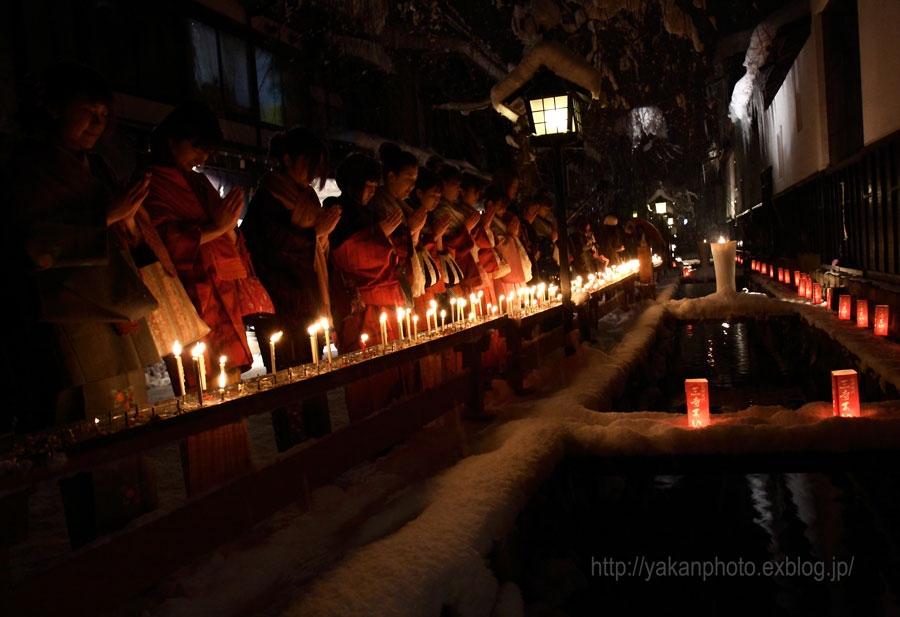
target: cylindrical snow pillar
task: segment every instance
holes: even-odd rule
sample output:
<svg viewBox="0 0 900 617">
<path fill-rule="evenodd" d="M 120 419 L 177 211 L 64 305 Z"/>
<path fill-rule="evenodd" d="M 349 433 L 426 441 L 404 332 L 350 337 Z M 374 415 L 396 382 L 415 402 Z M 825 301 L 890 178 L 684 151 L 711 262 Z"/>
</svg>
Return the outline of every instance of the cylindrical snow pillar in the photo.
<svg viewBox="0 0 900 617">
<path fill-rule="evenodd" d="M 711 243 L 711 247 L 716 276 L 717 293 L 736 293 L 735 273 L 736 241 L 729 242 Z"/>
</svg>

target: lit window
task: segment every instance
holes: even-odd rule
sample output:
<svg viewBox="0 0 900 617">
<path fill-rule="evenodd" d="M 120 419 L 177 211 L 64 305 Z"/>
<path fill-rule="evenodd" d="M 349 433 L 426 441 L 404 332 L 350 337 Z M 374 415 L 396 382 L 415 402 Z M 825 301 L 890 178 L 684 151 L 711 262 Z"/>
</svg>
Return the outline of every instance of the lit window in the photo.
<svg viewBox="0 0 900 617">
<path fill-rule="evenodd" d="M 281 72 L 277 69 L 272 55 L 269 51 L 257 48 L 255 51 L 258 93 L 259 99 L 259 119 L 264 122 L 280 126 L 284 125 L 283 89 Z"/>
</svg>

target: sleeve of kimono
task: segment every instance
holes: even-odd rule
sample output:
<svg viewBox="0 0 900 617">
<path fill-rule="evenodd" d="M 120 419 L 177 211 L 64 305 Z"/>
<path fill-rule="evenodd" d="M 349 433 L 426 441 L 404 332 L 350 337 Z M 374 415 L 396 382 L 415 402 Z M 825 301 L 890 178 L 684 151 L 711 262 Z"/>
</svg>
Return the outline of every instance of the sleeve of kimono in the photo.
<svg viewBox="0 0 900 617">
<path fill-rule="evenodd" d="M 474 241 L 471 233 L 462 226 L 456 233 L 449 235 L 445 235 L 444 240 L 444 247 L 452 250 L 454 254 L 459 254 L 470 251 L 474 245 Z"/>
<path fill-rule="evenodd" d="M 394 275 L 396 267 L 396 256 L 391 244 L 377 225 L 357 232 L 331 251 L 332 258 L 336 266 L 349 275 L 352 280 L 360 286 L 376 284 L 390 280 Z"/>
<path fill-rule="evenodd" d="M 192 271 L 199 260 L 200 243 L 202 232 L 201 225 L 196 221 L 187 220 L 178 216 L 177 212 L 168 204 L 161 200 L 153 191 L 151 182 L 151 190 L 143 205 L 166 248 L 173 263 L 179 271 Z"/>
</svg>

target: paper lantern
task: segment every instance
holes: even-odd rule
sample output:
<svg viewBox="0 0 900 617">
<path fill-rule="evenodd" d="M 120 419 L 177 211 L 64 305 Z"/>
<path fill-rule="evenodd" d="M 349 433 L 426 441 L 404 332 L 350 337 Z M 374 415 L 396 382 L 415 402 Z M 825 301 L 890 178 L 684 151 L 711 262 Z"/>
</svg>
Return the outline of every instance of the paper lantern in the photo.
<svg viewBox="0 0 900 617">
<path fill-rule="evenodd" d="M 697 379 L 686 379 L 685 383 L 688 423 L 691 428 L 700 428 L 708 426 L 710 422 L 709 399 L 708 381 L 704 378 Z"/>
<path fill-rule="evenodd" d="M 806 282 L 804 278 L 800 278 L 799 283 L 797 289 L 797 295 L 800 297 L 805 297 L 805 286 Z"/>
<path fill-rule="evenodd" d="M 684 266 L 683 269 L 683 276 L 686 277 L 690 276 L 691 270 L 692 269 L 688 266 Z"/>
<path fill-rule="evenodd" d="M 751 263 L 751 270 L 756 271 L 758 268 L 758 264 L 756 260 L 752 260 Z"/>
<path fill-rule="evenodd" d="M 784 283 L 784 269 L 782 268 L 778 268 L 778 280 L 780 283 Z"/>
<path fill-rule="evenodd" d="M 775 270 L 774 266 L 770 266 L 769 270 L 769 274 L 770 278 L 774 279 L 775 277 Z"/>
<path fill-rule="evenodd" d="M 833 289 L 833 288 L 830 287 L 826 289 L 826 308 L 830 311 L 833 305 L 832 301 Z"/>
<path fill-rule="evenodd" d="M 794 284 L 795 286 L 799 286 L 801 279 L 801 274 L 799 270 L 795 270 L 794 273 Z"/>
<path fill-rule="evenodd" d="M 888 333 L 889 317 L 889 305 L 878 305 L 875 307 L 874 328 L 875 334 L 879 336 L 886 336 Z"/>
<path fill-rule="evenodd" d="M 814 304 L 821 304 L 822 300 L 821 285 L 818 283 L 813 283 L 813 288 L 812 299 Z"/>
<path fill-rule="evenodd" d="M 868 313 L 868 301 L 864 299 L 858 299 L 857 302 L 857 326 L 867 328 L 869 324 Z"/>
<path fill-rule="evenodd" d="M 839 295 L 839 305 L 838 316 L 840 320 L 850 320 L 851 304 L 851 295 Z"/>
<path fill-rule="evenodd" d="M 858 387 L 858 380 L 857 371 L 847 369 L 845 370 L 835 370 L 831 372 L 833 403 L 833 411 L 834 415 L 844 417 L 861 417 Z"/>
<path fill-rule="evenodd" d="M 812 288 L 812 282 L 808 275 L 805 279 L 804 293 L 804 297 L 808 299 L 812 299 L 813 295 Z"/>
<path fill-rule="evenodd" d="M 767 264 L 763 263 L 764 264 L 761 264 L 760 272 L 764 275 L 767 274 Z"/>
</svg>

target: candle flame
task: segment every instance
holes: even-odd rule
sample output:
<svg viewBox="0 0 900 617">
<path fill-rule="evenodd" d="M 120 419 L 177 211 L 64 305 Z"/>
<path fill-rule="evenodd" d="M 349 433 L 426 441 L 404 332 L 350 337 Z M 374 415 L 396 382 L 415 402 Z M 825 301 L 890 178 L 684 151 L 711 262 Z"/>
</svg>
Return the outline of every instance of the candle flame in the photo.
<svg viewBox="0 0 900 617">
<path fill-rule="evenodd" d="M 444 319 L 446 315 L 446 311 L 445 310 L 441 310 L 440 312 L 440 316 L 443 320 Z"/>
<path fill-rule="evenodd" d="M 477 296 L 479 299 L 483 297 L 483 290 L 479 290 L 477 294 Z"/>
<path fill-rule="evenodd" d="M 719 243 L 725 243 L 726 241 L 724 237 L 722 236 L 720 236 L 719 239 Z"/>
<path fill-rule="evenodd" d="M 382 312 L 380 316 L 380 321 L 381 323 L 385 323 L 387 320 L 387 316 L 386 312 Z"/>
<path fill-rule="evenodd" d="M 505 300 L 505 296 L 503 295 L 502 294 L 499 298 L 499 299 L 502 303 L 503 300 Z"/>
<path fill-rule="evenodd" d="M 435 300 L 431 300 L 430 303 L 429 303 L 432 309 L 436 309 L 437 305 L 437 303 Z"/>
<path fill-rule="evenodd" d="M 312 336 L 316 335 L 320 327 L 318 323 L 311 325 L 308 329 L 308 333 L 311 337 Z"/>
<path fill-rule="evenodd" d="M 99 424 L 99 418 L 95 417 L 94 420 L 95 424 Z"/>
<path fill-rule="evenodd" d="M 275 333 L 270 337 L 270 343 L 274 343 L 278 342 L 283 335 L 283 331 L 279 331 Z"/>
<path fill-rule="evenodd" d="M 403 308 L 397 308 L 396 312 L 398 321 L 403 319 L 405 315 L 405 312 Z"/>
<path fill-rule="evenodd" d="M 414 322 L 418 322 L 419 318 L 417 314 L 412 316 L 412 321 Z"/>
<path fill-rule="evenodd" d="M 221 357 L 220 355 L 219 362 L 222 365 L 226 364 L 227 358 L 225 355 L 222 355 Z"/>
<path fill-rule="evenodd" d="M 456 298 L 451 298 L 450 302 L 451 304 L 452 305 L 456 304 Z"/>
<path fill-rule="evenodd" d="M 181 353 L 182 349 L 182 347 L 178 340 L 175 340 L 173 344 L 173 354 L 178 357 Z"/>
<path fill-rule="evenodd" d="M 192 357 L 199 358 L 203 353 L 205 347 L 203 343 L 197 343 L 192 349 L 191 353 Z"/>
<path fill-rule="evenodd" d="M 368 339 L 368 335 L 364 333 L 360 336 L 360 338 L 361 342 L 365 343 Z"/>
<path fill-rule="evenodd" d="M 322 318 L 319 323 L 324 332 L 325 331 L 329 330 L 329 323 L 327 318 Z"/>
</svg>

